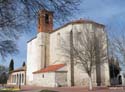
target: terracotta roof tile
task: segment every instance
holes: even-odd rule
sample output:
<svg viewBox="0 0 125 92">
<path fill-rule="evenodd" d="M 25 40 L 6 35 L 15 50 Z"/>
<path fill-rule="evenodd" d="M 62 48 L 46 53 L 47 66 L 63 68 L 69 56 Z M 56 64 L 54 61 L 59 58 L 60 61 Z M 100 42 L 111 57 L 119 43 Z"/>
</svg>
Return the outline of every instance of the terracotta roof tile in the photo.
<svg viewBox="0 0 125 92">
<path fill-rule="evenodd" d="M 41 69 L 37 71 L 33 72 L 33 74 L 46 72 L 53 72 L 65 66 L 65 64 L 55 64 L 57 65 L 52 65 L 47 67 L 43 69 Z"/>
<path fill-rule="evenodd" d="M 65 27 L 70 24 L 79 24 L 88 23 L 93 24 L 99 27 L 105 27 L 105 25 L 101 24 L 91 20 L 83 19 L 79 19 L 81 20 L 76 20 L 69 22 L 62 26 L 56 29 L 49 33 L 52 33 L 59 30 L 60 29 Z"/>
<path fill-rule="evenodd" d="M 20 67 L 22 68 L 18 68 L 12 71 L 12 73 L 15 72 L 26 71 L 26 67 Z"/>
</svg>

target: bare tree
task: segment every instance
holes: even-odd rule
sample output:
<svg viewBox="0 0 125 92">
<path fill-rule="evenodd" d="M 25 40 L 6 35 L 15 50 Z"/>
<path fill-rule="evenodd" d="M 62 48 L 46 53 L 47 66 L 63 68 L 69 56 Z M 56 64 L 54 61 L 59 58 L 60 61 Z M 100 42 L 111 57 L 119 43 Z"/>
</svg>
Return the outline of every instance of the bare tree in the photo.
<svg viewBox="0 0 125 92">
<path fill-rule="evenodd" d="M 18 53 L 16 52 L 18 51 L 15 43 L 15 42 L 11 40 L 7 40 L 3 41 L 5 40 L 2 41 L 1 39 L 0 44 L 0 55 L 1 55 L 3 60 L 6 59 L 4 58 L 8 56 L 8 54 Z"/>
<path fill-rule="evenodd" d="M 70 42 L 70 47 L 65 47 L 66 45 L 66 43 L 63 39 L 63 44 L 61 48 L 64 51 L 65 55 L 66 55 L 70 57 L 70 62 L 71 66 L 77 65 L 76 64 L 80 66 L 79 68 L 80 68 L 88 74 L 89 80 L 89 89 L 92 90 L 92 72 L 95 68 L 96 69 L 97 81 L 97 85 L 100 85 L 101 83 L 101 76 L 100 67 L 101 63 L 105 61 L 107 58 L 108 60 L 107 55 L 107 41 L 106 34 L 103 30 L 103 32 L 100 31 L 100 32 L 96 30 L 90 30 L 86 28 L 86 30 L 79 30 L 81 31 L 73 34 L 71 31 L 70 34 L 70 41 L 72 41 L 74 42 Z M 73 77 L 74 71 L 73 67 L 71 67 L 71 78 L 75 78 Z M 76 29 L 75 31 L 77 31 Z M 72 60 L 71 58 L 72 56 Z M 72 39 L 74 40 L 71 40 Z"/>
<path fill-rule="evenodd" d="M 124 66 L 125 64 L 125 32 L 123 31 L 119 31 L 119 35 L 115 34 L 112 33 L 112 35 L 110 41 L 111 46 L 110 47 L 114 48 L 112 49 L 111 49 L 113 53 L 113 55 L 119 59 L 119 63 Z"/>
<path fill-rule="evenodd" d="M 9 43 L 7 48 L 6 49 L 2 47 L 1 49 L 3 49 L 2 51 L 0 50 L 1 55 L 4 57 L 5 53 L 7 54 L 5 55 L 9 54 L 14 51 L 17 50 L 15 45 L 13 41 L 15 41 L 20 35 L 25 30 L 29 30 L 30 26 L 33 20 L 37 18 L 38 11 L 42 9 L 47 9 L 45 10 L 53 11 L 54 13 L 54 15 L 55 21 L 60 22 L 58 21 L 63 21 L 67 19 L 72 16 L 75 11 L 77 11 L 78 8 L 77 7 L 80 2 L 80 0 L 0 0 L 0 42 L 1 44 L 6 41 L 7 42 Z"/>
<path fill-rule="evenodd" d="M 70 19 L 73 14 L 75 10 L 76 11 L 78 10 L 77 6 L 80 2 L 80 0 L 60 0 L 62 1 L 58 0 L 0 0 L 0 26 L 1 30 L 6 29 L 7 31 L 8 27 L 10 31 L 12 29 L 14 31 L 13 29 L 20 30 L 20 26 L 24 26 L 23 23 L 27 24 L 25 23 L 27 22 L 31 22 L 31 19 L 35 17 L 36 19 L 37 17 L 38 11 L 42 9 L 47 9 L 45 10 L 53 11 L 54 13 L 54 17 L 56 21 L 58 18 L 58 22 L 63 20 L 63 21 L 70 17 Z"/>
<path fill-rule="evenodd" d="M 117 77 L 120 72 L 121 69 L 119 65 L 119 60 L 116 58 L 112 56 L 112 57 L 109 58 L 109 65 L 110 73 L 110 77 L 111 85 L 118 85 L 118 82 Z"/>
</svg>

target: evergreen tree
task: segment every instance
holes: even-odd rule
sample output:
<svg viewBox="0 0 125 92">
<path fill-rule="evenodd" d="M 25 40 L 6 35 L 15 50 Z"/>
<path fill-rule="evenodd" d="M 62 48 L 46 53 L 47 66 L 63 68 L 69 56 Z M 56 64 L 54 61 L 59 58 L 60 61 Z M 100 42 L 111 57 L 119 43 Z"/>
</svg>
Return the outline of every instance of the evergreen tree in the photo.
<svg viewBox="0 0 125 92">
<path fill-rule="evenodd" d="M 9 73 L 11 73 L 14 69 L 14 61 L 15 60 L 11 59 L 9 67 Z"/>
<path fill-rule="evenodd" d="M 2 65 L 0 65 L 0 74 L 4 72 L 7 72 L 8 70 L 8 68 Z"/>
<path fill-rule="evenodd" d="M 26 66 L 25 61 L 24 61 L 22 65 L 23 67 Z"/>
<path fill-rule="evenodd" d="M 1 83 L 3 87 L 4 85 L 5 84 L 7 83 L 7 81 L 8 78 L 6 72 L 3 72 L 0 76 L 0 85 Z"/>
<path fill-rule="evenodd" d="M 118 58 L 116 61 L 114 57 L 112 57 L 109 59 L 109 63 L 110 73 L 110 77 L 112 78 L 116 78 L 118 74 L 119 74 L 121 69 L 119 63 Z"/>
</svg>

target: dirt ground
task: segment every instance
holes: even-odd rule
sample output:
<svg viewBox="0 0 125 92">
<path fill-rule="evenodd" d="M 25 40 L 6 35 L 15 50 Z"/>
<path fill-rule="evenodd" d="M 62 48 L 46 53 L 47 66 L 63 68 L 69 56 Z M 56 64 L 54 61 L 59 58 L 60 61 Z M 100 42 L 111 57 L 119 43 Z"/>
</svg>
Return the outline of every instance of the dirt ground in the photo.
<svg viewBox="0 0 125 92">
<path fill-rule="evenodd" d="M 77 87 L 61 87 L 57 88 L 43 87 L 38 87 L 24 86 L 26 87 L 22 87 L 22 91 L 20 92 L 40 92 L 42 90 L 46 90 L 44 89 L 55 91 L 56 92 L 125 92 L 125 87 L 97 87 L 92 89 L 94 90 L 90 91 L 87 89 L 89 88 Z"/>
</svg>

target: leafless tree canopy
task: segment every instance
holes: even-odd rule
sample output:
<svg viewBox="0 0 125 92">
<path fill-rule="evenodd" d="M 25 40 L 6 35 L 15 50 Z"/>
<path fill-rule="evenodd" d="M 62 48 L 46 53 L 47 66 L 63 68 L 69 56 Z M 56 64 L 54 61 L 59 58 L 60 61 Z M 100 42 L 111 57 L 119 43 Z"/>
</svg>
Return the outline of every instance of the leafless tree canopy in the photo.
<svg viewBox="0 0 125 92">
<path fill-rule="evenodd" d="M 123 31 L 119 31 L 118 34 L 114 34 L 113 31 L 110 39 L 110 51 L 111 55 L 118 58 L 120 62 L 118 63 L 122 63 L 120 64 L 125 65 L 125 32 Z"/>
<path fill-rule="evenodd" d="M 0 41 L 1 44 L 3 40 L 9 42 L 8 47 L 7 49 L 13 49 L 11 51 L 15 51 L 16 50 L 11 48 L 12 45 L 15 46 L 13 43 L 10 43 L 13 41 L 19 37 L 20 33 L 24 32 L 24 30 L 29 29 L 30 23 L 32 20 L 36 20 L 38 11 L 42 9 L 47 9 L 45 10 L 53 11 L 54 13 L 54 17 L 57 22 L 63 21 L 67 19 L 72 16 L 75 11 L 77 11 L 77 7 L 80 2 L 80 0 L 0 0 Z M 3 52 L 5 49 L 2 52 L 1 50 L 0 52 L 2 56 L 4 52 Z M 9 47 L 9 43 L 10 45 L 10 48 Z"/>
<path fill-rule="evenodd" d="M 105 32 L 94 31 L 94 29 L 92 32 L 88 29 L 84 30 L 82 30 L 79 32 L 73 34 L 73 41 L 72 45 L 66 45 L 69 44 L 66 39 L 65 41 L 62 37 L 61 40 L 62 38 L 62 43 L 60 49 L 61 49 L 64 56 L 69 57 L 71 56 L 69 55 L 73 55 L 74 61 L 77 65 L 78 64 L 82 65 L 82 67 L 87 73 L 91 75 L 92 67 L 101 62 L 105 61 L 107 58 L 107 40 Z M 71 48 L 73 49 L 72 53 L 70 52 Z M 76 29 L 75 31 L 77 31 Z"/>
<path fill-rule="evenodd" d="M 46 9 L 50 11 L 53 11 L 54 13 L 54 17 L 56 21 L 58 18 L 58 21 L 64 20 L 67 19 L 67 18 L 72 16 L 75 10 L 77 10 L 77 6 L 78 6 L 80 0 L 0 0 L 0 28 L 9 28 L 9 30 L 14 28 L 14 29 L 17 28 L 18 30 L 19 25 L 21 25 L 29 20 L 30 20 L 35 17 L 37 16 L 38 11 L 42 9 Z"/>
<path fill-rule="evenodd" d="M 80 61 L 77 63 L 80 63 L 84 69 L 89 75 L 90 77 L 91 75 L 91 73 L 94 65 L 95 67 L 98 64 L 100 64 L 100 62 L 106 60 L 107 58 L 106 51 L 106 47 L 103 45 L 106 45 L 106 40 L 104 32 L 102 35 L 102 33 L 93 31 L 94 32 L 90 32 L 90 30 L 86 29 L 87 30 L 82 30 L 84 31 L 83 33 L 81 32 L 77 34 L 77 38 L 75 39 L 73 40 L 75 40 L 75 44 L 73 48 L 74 48 L 74 53 L 76 57 L 77 61 Z"/>
<path fill-rule="evenodd" d="M 4 58 L 6 57 L 10 54 L 17 53 L 18 50 L 17 49 L 15 42 L 11 40 L 6 40 L 4 41 L 0 41 L 0 54 L 2 57 L 2 59 L 6 59 Z"/>
</svg>

